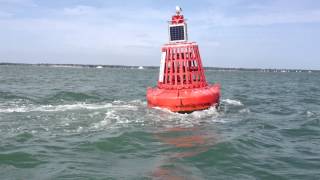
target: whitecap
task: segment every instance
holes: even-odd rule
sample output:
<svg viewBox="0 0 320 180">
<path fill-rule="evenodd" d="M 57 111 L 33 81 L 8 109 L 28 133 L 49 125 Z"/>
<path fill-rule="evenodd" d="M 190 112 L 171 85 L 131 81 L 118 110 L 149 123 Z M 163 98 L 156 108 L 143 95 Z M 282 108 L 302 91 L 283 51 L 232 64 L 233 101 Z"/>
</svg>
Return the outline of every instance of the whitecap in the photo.
<svg viewBox="0 0 320 180">
<path fill-rule="evenodd" d="M 159 110 L 163 113 L 159 113 L 159 111 L 150 111 L 149 118 L 152 122 L 162 126 L 169 127 L 174 127 L 178 126 L 187 127 L 192 127 L 196 125 L 198 125 L 202 123 L 212 123 L 219 122 L 223 123 L 226 121 L 220 120 L 222 119 L 218 117 L 224 113 L 220 111 L 215 107 L 211 107 L 208 109 L 199 111 L 195 111 L 191 113 L 183 113 L 185 114 L 173 112 L 165 108 L 155 107 L 153 109 Z"/>
<path fill-rule="evenodd" d="M 307 117 L 311 117 L 315 115 L 316 114 L 310 111 L 307 111 L 306 113 Z"/>
<path fill-rule="evenodd" d="M 55 112 L 72 110 L 85 109 L 91 110 L 104 109 L 111 107 L 112 107 L 112 104 L 109 103 L 105 104 L 90 104 L 82 103 L 78 103 L 76 104 L 56 105 L 42 105 L 38 106 L 34 105 L 29 105 L 27 106 L 23 105 L 19 107 L 2 108 L 1 107 L 0 112 L 4 113 L 21 112 Z"/>
<path fill-rule="evenodd" d="M 222 102 L 224 102 L 224 103 L 236 106 L 243 106 L 243 103 L 241 101 L 237 100 L 227 99 L 223 99 Z"/>
<path fill-rule="evenodd" d="M 210 107 L 210 108 L 205 110 L 199 111 L 195 111 L 191 113 L 192 116 L 196 118 L 200 118 L 213 117 L 217 117 L 219 114 L 218 110 L 216 110 L 218 109 L 214 107 Z"/>
<path fill-rule="evenodd" d="M 79 126 L 76 131 L 78 133 L 82 132 L 83 131 L 83 127 L 81 126 Z"/>
<path fill-rule="evenodd" d="M 250 113 L 251 112 L 250 109 L 247 108 L 239 110 L 240 113 Z"/>
</svg>

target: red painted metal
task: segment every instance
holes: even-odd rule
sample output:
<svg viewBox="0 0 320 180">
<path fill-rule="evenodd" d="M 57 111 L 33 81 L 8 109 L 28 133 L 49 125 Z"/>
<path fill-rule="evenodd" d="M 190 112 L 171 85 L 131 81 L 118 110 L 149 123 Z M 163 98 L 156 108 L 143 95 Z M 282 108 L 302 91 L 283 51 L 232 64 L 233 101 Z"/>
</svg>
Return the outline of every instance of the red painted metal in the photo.
<svg viewBox="0 0 320 180">
<path fill-rule="evenodd" d="M 184 16 L 182 15 L 177 15 L 179 14 L 172 16 L 172 24 L 175 24 L 184 23 Z"/>
<path fill-rule="evenodd" d="M 165 44 L 162 48 L 163 61 L 160 66 L 160 72 L 157 87 L 147 89 L 147 99 L 149 107 L 159 107 L 168 109 L 174 112 L 189 112 L 206 109 L 212 106 L 218 106 L 220 95 L 220 84 L 209 85 L 206 81 L 205 73 L 203 68 L 198 45 L 194 42 L 172 42 L 168 44 Z M 173 15 L 171 24 L 178 24 L 180 23 L 185 24 L 185 22 L 182 15 L 178 14 L 174 16 Z"/>
</svg>

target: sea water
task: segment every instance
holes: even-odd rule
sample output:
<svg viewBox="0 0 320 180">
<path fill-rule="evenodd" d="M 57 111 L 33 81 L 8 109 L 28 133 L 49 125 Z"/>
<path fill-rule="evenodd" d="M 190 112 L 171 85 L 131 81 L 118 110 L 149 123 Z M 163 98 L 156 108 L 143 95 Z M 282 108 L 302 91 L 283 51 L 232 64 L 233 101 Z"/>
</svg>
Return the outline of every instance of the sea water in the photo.
<svg viewBox="0 0 320 180">
<path fill-rule="evenodd" d="M 211 108 L 207 110 L 184 114 L 173 113 L 167 110 L 155 108 L 147 108 L 145 94 L 147 86 L 156 86 L 158 69 L 96 68 L 45 67 L 39 66 L 12 66 L 2 65 L 0 71 L 0 179 L 320 179 L 320 73 L 292 72 L 283 73 L 277 72 L 226 71 L 205 71 L 208 82 L 219 82 L 222 86 L 222 95 L 219 109 Z"/>
</svg>

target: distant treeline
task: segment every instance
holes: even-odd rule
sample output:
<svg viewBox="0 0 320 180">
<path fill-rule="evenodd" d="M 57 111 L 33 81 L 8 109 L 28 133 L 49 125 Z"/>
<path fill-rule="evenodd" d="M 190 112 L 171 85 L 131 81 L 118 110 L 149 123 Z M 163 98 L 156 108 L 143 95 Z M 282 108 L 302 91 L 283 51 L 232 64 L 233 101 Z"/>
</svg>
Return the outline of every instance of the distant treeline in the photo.
<svg viewBox="0 0 320 180">
<path fill-rule="evenodd" d="M 5 63 L 7 62 L 1 63 L 0 61 L 0 66 L 3 65 L 15 65 L 34 66 L 38 66 L 57 67 L 74 67 L 93 68 L 98 68 L 96 67 L 103 68 L 119 68 L 132 69 L 136 69 L 140 68 L 140 70 L 142 66 L 137 66 L 117 65 L 104 65 L 94 64 L 96 65 L 90 64 L 58 64 L 40 63 L 36 64 L 20 63 Z M 272 69 L 252 68 L 234 68 L 214 67 L 205 67 L 206 70 L 226 71 L 250 71 L 269 72 L 316 72 L 320 72 L 320 70 L 315 70 L 295 69 Z M 143 69 L 157 69 L 160 67 L 158 66 L 143 66 Z"/>
<path fill-rule="evenodd" d="M 58 64 L 40 63 L 36 64 L 20 63 L 0 63 L 0 65 L 16 65 L 33 66 L 39 66 L 56 67 L 80 67 L 95 68 L 99 67 L 106 68 L 129 68 L 127 69 L 134 68 L 138 68 L 141 66 L 135 66 L 117 65 L 104 65 L 94 64 L 96 65 L 90 64 Z M 143 68 L 146 68 L 155 69 L 160 67 L 154 66 L 143 66 Z"/>
</svg>

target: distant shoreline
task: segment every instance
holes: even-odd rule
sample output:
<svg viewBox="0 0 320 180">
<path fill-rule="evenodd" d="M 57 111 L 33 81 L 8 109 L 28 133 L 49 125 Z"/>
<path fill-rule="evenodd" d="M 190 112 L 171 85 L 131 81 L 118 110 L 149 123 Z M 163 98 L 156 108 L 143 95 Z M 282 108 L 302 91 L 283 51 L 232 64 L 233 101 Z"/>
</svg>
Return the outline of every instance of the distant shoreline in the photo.
<svg viewBox="0 0 320 180">
<path fill-rule="evenodd" d="M 14 63 L 0 62 L 0 66 L 7 65 L 14 66 L 18 65 L 31 66 L 35 66 L 54 67 L 75 67 L 94 68 L 98 68 L 96 67 L 105 68 L 117 68 L 134 69 L 138 69 L 142 67 L 142 66 L 119 65 L 109 65 L 89 64 L 61 64 L 41 63 L 32 64 L 28 63 Z M 206 70 L 228 71 L 248 71 L 267 72 L 309 72 L 307 73 L 314 72 L 320 72 L 320 70 L 316 70 L 296 69 L 285 69 L 269 68 L 265 69 L 261 68 L 234 68 L 214 67 L 205 67 Z M 160 67 L 158 66 L 143 66 L 143 69 L 157 69 Z"/>
</svg>

